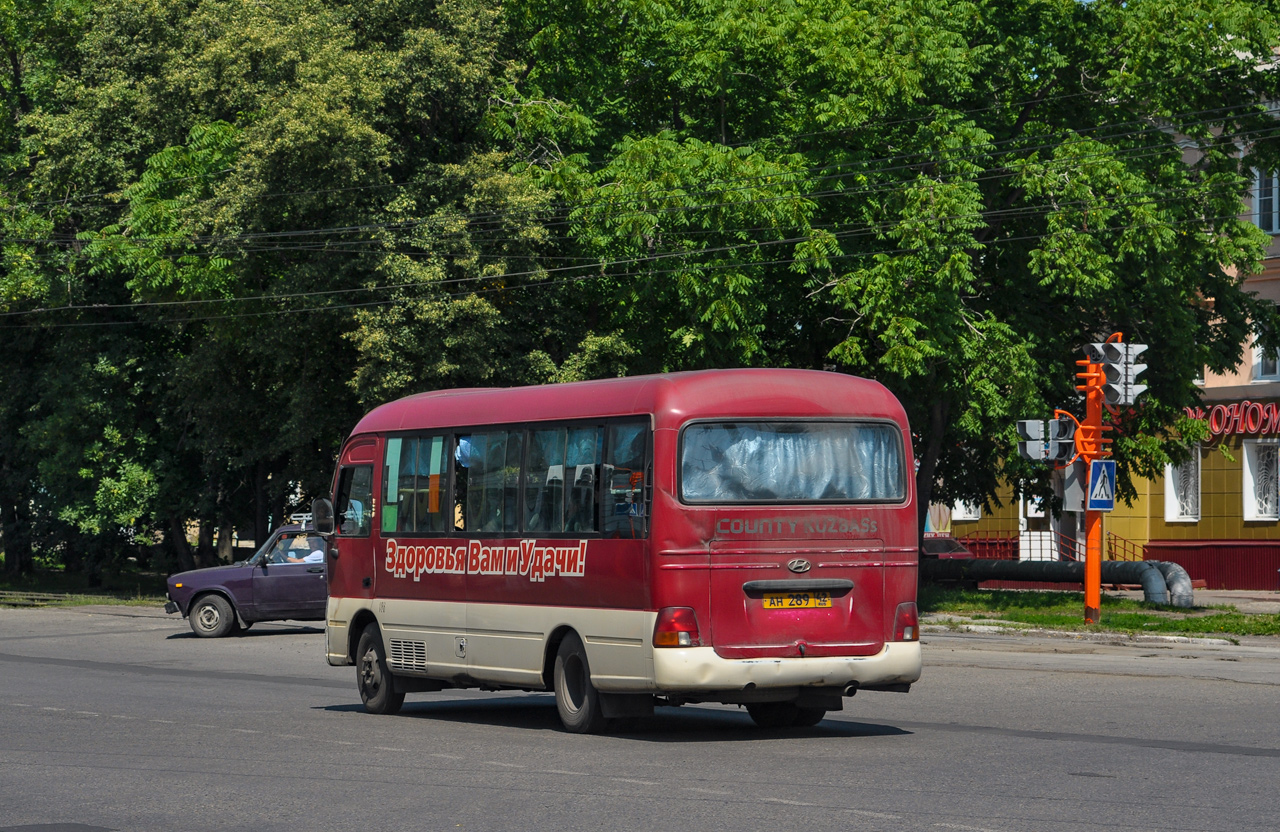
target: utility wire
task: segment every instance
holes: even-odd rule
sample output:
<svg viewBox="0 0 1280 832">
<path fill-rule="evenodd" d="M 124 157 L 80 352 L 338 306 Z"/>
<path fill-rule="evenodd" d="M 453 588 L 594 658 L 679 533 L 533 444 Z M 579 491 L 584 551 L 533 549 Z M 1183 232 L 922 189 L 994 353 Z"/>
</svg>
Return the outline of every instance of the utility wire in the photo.
<svg viewBox="0 0 1280 832">
<path fill-rule="evenodd" d="M 412 300 L 395 298 L 369 302 L 305 307 L 166 319 L 151 321 L 103 321 L 39 324 L 0 325 L 0 329 L 69 328 L 171 324 L 287 314 L 355 309 L 399 304 Z M 587 280 L 661 275 L 685 270 L 677 268 L 664 270 L 640 270 L 620 273 L 608 272 L 569 276 L 543 281 L 483 288 L 462 292 L 444 292 L 445 297 L 460 297 L 575 284 Z M 844 260 L 856 258 L 899 255 L 918 253 L 923 249 L 898 248 L 867 251 L 846 252 L 802 258 L 793 257 L 744 263 L 700 264 L 699 270 L 713 272 L 725 269 L 769 266 Z M 469 280 L 499 280 L 522 275 L 508 274 L 410 284 L 384 288 L 434 288 L 448 283 Z M 1026 242 L 1056 236 L 1056 231 L 1047 233 L 998 238 L 981 244 L 980 248 L 1019 242 Z M 1090 234 L 1109 233 L 1151 226 L 1145 223 L 1134 223 L 1126 226 L 1116 226 L 1093 229 L 1072 229 L 1076 233 Z M 97 311 L 105 309 L 130 308 L 162 304 L 122 304 L 107 306 L 79 307 L 62 307 L 59 311 Z M 272 299 L 288 299 L 332 294 L 332 291 L 278 296 Z M 1237 215 L 1224 215 L 1196 221 L 1213 222 L 1235 218 Z M 1179 227 L 1188 223 L 1170 223 L 1158 227 L 1162 229 Z M 553 270 L 539 270 L 525 275 L 543 275 Z"/>
</svg>

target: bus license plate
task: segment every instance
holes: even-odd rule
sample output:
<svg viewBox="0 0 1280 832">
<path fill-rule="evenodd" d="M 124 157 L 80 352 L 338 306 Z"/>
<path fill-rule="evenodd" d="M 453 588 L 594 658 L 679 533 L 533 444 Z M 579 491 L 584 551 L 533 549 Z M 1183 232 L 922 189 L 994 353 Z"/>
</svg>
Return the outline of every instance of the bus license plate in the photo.
<svg viewBox="0 0 1280 832">
<path fill-rule="evenodd" d="M 798 592 L 794 593 L 764 593 L 763 600 L 765 609 L 828 608 L 832 606 L 831 594 L 827 592 Z"/>
</svg>

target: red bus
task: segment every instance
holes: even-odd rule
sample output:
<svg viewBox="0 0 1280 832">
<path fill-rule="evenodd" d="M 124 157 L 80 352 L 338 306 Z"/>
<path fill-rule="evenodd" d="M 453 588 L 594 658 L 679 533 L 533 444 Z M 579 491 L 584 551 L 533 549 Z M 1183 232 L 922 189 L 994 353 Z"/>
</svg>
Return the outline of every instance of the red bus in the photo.
<svg viewBox="0 0 1280 832">
<path fill-rule="evenodd" d="M 866 379 L 812 371 L 742 369 L 680 373 L 511 389 L 477 389 L 424 393 L 380 406 L 363 418 L 341 450 L 332 501 L 315 502 L 315 526 L 333 535 L 328 572 L 327 659 L 331 665 L 356 665 L 358 690 L 370 713 L 397 712 L 406 693 L 458 688 L 553 691 L 561 719 L 568 731 L 597 732 L 613 717 L 652 715 L 654 706 L 709 702 L 743 704 L 757 724 L 772 726 L 814 724 L 859 690 L 906 691 L 921 673 L 916 604 L 918 555 L 910 432 L 902 406 L 882 385 Z"/>
</svg>

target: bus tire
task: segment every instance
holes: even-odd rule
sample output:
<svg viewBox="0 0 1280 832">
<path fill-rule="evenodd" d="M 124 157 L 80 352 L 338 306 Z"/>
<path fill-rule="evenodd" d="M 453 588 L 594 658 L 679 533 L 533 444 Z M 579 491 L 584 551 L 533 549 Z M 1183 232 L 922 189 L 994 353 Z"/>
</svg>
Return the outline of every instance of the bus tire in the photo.
<svg viewBox="0 0 1280 832">
<path fill-rule="evenodd" d="M 377 623 L 369 623 L 361 633 L 356 652 L 356 664 L 357 686 L 366 711 L 371 714 L 388 715 L 397 713 L 403 705 L 405 694 L 396 689 L 393 676 L 387 667 L 379 629 Z"/>
<path fill-rule="evenodd" d="M 216 593 L 208 593 L 198 598 L 191 608 L 189 614 L 189 624 L 196 635 L 203 638 L 214 638 L 223 637 L 234 631 L 236 624 L 236 613 L 227 599 Z"/>
<path fill-rule="evenodd" d="M 561 642 L 554 662 L 553 673 L 555 699 L 560 720 L 568 732 L 585 734 L 602 732 L 606 724 L 598 694 L 591 682 L 588 660 L 581 639 L 574 633 L 568 633 Z"/>
<path fill-rule="evenodd" d="M 787 727 L 794 725 L 800 709 L 792 702 L 767 702 L 765 703 L 754 703 L 746 705 L 746 710 L 753 721 L 761 728 L 769 729 Z"/>
<path fill-rule="evenodd" d="M 792 723 L 793 726 L 800 727 L 808 727 L 815 726 L 825 718 L 827 710 L 822 708 L 812 708 L 798 707 L 796 716 Z"/>
</svg>

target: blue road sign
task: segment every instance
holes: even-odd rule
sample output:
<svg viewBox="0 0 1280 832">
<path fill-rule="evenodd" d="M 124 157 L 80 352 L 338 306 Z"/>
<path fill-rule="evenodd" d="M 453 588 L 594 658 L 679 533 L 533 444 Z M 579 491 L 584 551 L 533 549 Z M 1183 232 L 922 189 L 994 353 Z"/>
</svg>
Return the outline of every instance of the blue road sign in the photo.
<svg viewBox="0 0 1280 832">
<path fill-rule="evenodd" d="M 1116 474 L 1116 462 L 1109 460 L 1092 460 L 1090 467 L 1086 508 L 1090 511 L 1113 511 L 1115 506 Z"/>
</svg>

